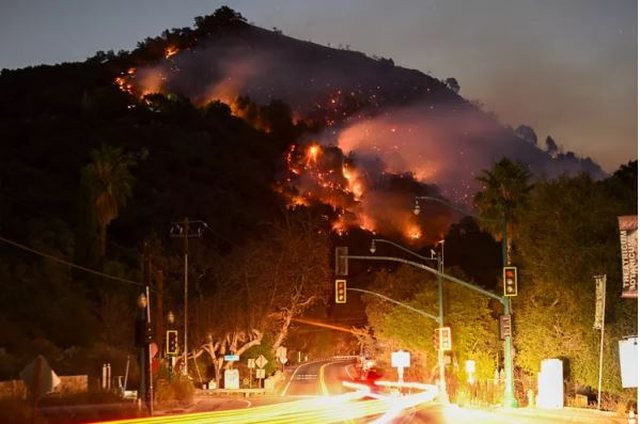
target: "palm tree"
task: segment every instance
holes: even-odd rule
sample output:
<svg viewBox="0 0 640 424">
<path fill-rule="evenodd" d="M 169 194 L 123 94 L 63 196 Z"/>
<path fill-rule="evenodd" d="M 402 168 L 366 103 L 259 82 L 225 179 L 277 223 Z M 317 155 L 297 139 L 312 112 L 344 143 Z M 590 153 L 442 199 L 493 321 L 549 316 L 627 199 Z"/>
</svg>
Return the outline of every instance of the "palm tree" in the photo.
<svg viewBox="0 0 640 424">
<path fill-rule="evenodd" d="M 498 162 L 494 162 L 490 170 L 485 170 L 476 179 L 482 183 L 483 189 L 474 196 L 474 203 L 479 215 L 482 219 L 479 223 L 481 228 L 492 233 L 499 239 L 502 235 L 502 222 L 506 220 L 507 265 L 511 262 L 512 239 L 517 222 L 516 209 L 525 204 L 529 193 L 533 186 L 528 183 L 532 175 L 522 163 L 503 158 Z"/>
<path fill-rule="evenodd" d="M 106 252 L 107 227 L 119 214 L 120 208 L 126 205 L 127 200 L 132 196 L 133 177 L 129 168 L 135 164 L 135 160 L 129 155 L 123 153 L 121 149 L 102 144 L 99 150 L 94 149 L 90 153 L 92 162 L 83 168 L 83 176 L 90 188 L 91 204 L 94 210 L 98 228 L 98 255 L 103 258 Z"/>
</svg>

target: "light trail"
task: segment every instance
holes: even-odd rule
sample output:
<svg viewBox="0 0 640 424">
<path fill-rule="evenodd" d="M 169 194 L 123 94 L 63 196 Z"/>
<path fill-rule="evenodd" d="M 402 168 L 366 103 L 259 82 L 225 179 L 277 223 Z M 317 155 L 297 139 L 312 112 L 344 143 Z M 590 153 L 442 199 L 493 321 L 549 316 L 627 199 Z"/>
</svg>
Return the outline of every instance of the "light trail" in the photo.
<svg viewBox="0 0 640 424">
<path fill-rule="evenodd" d="M 384 415 L 392 411 L 396 414 L 405 409 L 414 407 L 433 400 L 437 394 L 435 386 L 406 383 L 402 385 L 396 385 L 400 387 L 409 387 L 424 390 L 419 393 L 398 397 L 389 397 L 371 400 L 361 400 L 367 394 L 362 391 L 357 391 L 335 396 L 323 396 L 285 403 L 281 403 L 245 409 L 197 413 L 189 414 L 110 421 L 109 424 L 168 424 L 172 423 L 205 424 L 215 423 L 220 424 L 268 423 L 279 424 L 296 424 L 300 423 L 319 424 L 334 423 Z M 390 386 L 395 383 L 384 383 Z"/>
</svg>

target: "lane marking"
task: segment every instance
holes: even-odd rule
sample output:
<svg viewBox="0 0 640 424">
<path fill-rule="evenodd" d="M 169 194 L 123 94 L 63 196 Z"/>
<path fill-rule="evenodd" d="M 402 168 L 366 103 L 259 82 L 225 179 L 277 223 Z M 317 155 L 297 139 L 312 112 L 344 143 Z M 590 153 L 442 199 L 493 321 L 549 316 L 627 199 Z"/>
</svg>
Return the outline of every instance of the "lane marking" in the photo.
<svg viewBox="0 0 640 424">
<path fill-rule="evenodd" d="M 330 395 L 328 389 L 324 380 L 324 368 L 328 366 L 328 365 L 337 364 L 345 362 L 345 360 L 337 360 L 339 361 L 335 361 L 329 362 L 321 366 L 319 372 L 319 376 L 321 388 L 323 395 Z"/>
<path fill-rule="evenodd" d="M 289 380 L 287 384 L 281 394 L 281 396 L 286 396 L 286 393 L 290 386 L 296 374 L 302 367 L 324 361 L 310 361 L 312 362 L 307 362 L 298 366 L 294 371 Z"/>
</svg>

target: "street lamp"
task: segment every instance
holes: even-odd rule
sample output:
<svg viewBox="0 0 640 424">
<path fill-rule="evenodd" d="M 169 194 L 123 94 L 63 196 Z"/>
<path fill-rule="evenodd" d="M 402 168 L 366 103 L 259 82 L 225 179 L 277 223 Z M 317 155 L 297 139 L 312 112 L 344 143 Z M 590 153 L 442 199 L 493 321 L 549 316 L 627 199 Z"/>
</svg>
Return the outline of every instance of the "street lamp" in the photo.
<svg viewBox="0 0 640 424">
<path fill-rule="evenodd" d="M 512 346 L 512 337 L 510 333 L 504 336 L 504 352 L 505 390 L 503 402 L 505 407 L 517 407 L 517 401 L 514 395 L 514 390 Z M 498 221 L 492 219 L 482 218 L 475 214 L 457 207 L 442 199 L 428 196 L 415 196 L 414 214 L 418 215 L 421 211 L 419 201 L 434 201 L 464 214 L 480 220 L 491 221 Z M 507 228 L 506 215 L 503 210 L 500 221 L 502 233 L 502 256 L 503 268 L 509 265 L 507 253 Z M 503 312 L 506 317 L 510 318 L 511 313 L 509 296 L 502 296 Z"/>
<path fill-rule="evenodd" d="M 438 318 L 437 320 L 439 328 L 444 327 L 443 282 L 441 275 L 444 268 L 443 262 L 444 248 L 444 239 L 437 243 L 442 245 L 442 254 L 437 256 L 432 248 L 430 257 L 423 256 L 404 247 L 394 242 L 379 238 L 373 239 L 369 250 L 373 255 L 376 251 L 376 241 L 389 244 L 407 253 L 426 261 L 436 261 L 437 266 L 438 298 Z M 438 355 L 439 381 L 439 394 L 440 398 L 443 403 L 448 403 L 449 399 L 447 390 L 444 359 L 444 351 L 438 345 L 437 349 Z"/>
</svg>

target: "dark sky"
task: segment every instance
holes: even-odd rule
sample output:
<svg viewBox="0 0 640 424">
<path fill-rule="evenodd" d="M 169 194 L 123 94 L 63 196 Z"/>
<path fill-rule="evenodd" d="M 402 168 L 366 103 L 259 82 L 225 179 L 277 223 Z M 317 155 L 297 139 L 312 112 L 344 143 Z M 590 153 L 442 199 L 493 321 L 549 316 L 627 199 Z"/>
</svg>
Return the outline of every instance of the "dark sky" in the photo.
<svg viewBox="0 0 640 424">
<path fill-rule="evenodd" d="M 632 0 L 260 0 L 207 1 L 203 0 L 4 0 L 0 9 L 0 68 L 15 68 L 46 63 L 83 60 L 99 50 L 130 50 L 145 37 L 158 35 L 166 28 L 192 26 L 194 16 L 209 14 L 224 3 L 242 13 L 250 22 L 265 28 L 277 27 L 289 36 L 337 47 L 341 45 L 373 55 L 393 58 L 396 64 L 428 73 L 437 78 L 455 77 L 460 82 L 462 96 L 482 102 L 487 110 L 494 111 L 502 122 L 514 126 L 526 123 L 535 129 L 541 142 L 549 133 L 565 149 L 593 158 L 608 171 L 614 171 L 620 164 L 637 158 L 637 2 Z"/>
</svg>

